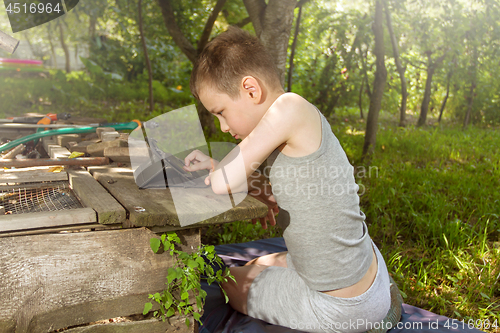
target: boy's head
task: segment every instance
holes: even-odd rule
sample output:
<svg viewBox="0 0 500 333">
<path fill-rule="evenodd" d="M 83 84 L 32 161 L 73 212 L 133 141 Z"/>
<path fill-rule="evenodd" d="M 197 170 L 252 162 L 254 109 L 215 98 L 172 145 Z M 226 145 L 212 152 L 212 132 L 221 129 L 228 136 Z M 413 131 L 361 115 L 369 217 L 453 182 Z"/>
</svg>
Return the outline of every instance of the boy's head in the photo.
<svg viewBox="0 0 500 333">
<path fill-rule="evenodd" d="M 200 91 L 206 87 L 209 87 L 234 99 L 239 98 L 241 80 L 246 76 L 252 76 L 258 80 L 269 92 L 277 91 L 282 89 L 278 72 L 273 60 L 258 39 L 242 29 L 231 27 L 227 31 L 220 34 L 206 45 L 199 57 L 193 69 L 190 82 L 190 87 L 194 96 L 199 99 Z"/>
</svg>

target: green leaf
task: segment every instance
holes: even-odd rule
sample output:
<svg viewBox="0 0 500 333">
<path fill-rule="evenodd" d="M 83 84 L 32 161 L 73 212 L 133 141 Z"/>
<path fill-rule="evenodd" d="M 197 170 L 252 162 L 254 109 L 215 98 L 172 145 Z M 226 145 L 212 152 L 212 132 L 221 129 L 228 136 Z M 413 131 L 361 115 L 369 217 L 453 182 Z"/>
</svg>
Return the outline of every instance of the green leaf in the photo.
<svg viewBox="0 0 500 333">
<path fill-rule="evenodd" d="M 189 299 L 189 295 L 187 291 L 183 292 L 181 295 L 181 299 L 183 300 L 187 300 Z"/>
<path fill-rule="evenodd" d="M 195 260 L 189 259 L 187 263 L 187 266 L 191 268 L 196 268 L 198 267 L 198 263 Z"/>
<path fill-rule="evenodd" d="M 171 267 L 167 269 L 169 270 L 168 271 L 167 278 L 169 284 L 173 282 L 172 281 L 178 277 L 176 268 Z"/>
<path fill-rule="evenodd" d="M 153 306 L 151 302 L 147 303 L 146 303 L 144 307 L 143 314 L 144 315 L 146 315 L 151 310 Z"/>
<path fill-rule="evenodd" d="M 166 314 L 166 317 L 171 317 L 175 314 L 175 310 L 173 308 L 169 308 Z"/>
<path fill-rule="evenodd" d="M 194 312 L 193 314 L 193 318 L 198 321 L 200 321 L 201 315 L 200 313 Z"/>
<path fill-rule="evenodd" d="M 159 239 L 155 238 L 151 238 L 150 241 L 150 246 L 154 253 L 157 253 L 161 244 L 161 241 Z"/>
<path fill-rule="evenodd" d="M 188 318 L 186 318 L 185 321 L 187 327 L 191 326 L 190 325 L 190 322 Z"/>
</svg>

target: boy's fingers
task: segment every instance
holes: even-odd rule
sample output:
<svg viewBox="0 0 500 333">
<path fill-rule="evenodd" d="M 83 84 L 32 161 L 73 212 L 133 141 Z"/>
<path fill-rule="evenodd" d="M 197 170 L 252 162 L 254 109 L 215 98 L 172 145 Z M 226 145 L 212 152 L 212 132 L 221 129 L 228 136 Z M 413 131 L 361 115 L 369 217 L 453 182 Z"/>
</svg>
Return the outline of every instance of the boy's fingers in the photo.
<svg viewBox="0 0 500 333">
<path fill-rule="evenodd" d="M 199 161 L 203 161 L 207 159 L 209 159 L 209 157 L 204 154 L 200 151 L 199 150 L 195 150 L 193 151 L 187 155 L 184 160 L 185 166 L 189 166 L 191 162 L 191 161 L 195 160 Z"/>
<path fill-rule="evenodd" d="M 276 226 L 276 222 L 273 211 L 271 209 L 268 213 L 268 216 L 267 216 L 269 220 L 270 225 L 274 226 L 275 224 Z"/>
<path fill-rule="evenodd" d="M 197 162 L 192 165 L 188 166 L 184 166 L 184 169 L 187 171 L 196 171 L 206 169 L 211 169 L 211 164 L 210 160 L 205 160 L 207 161 Z"/>
</svg>

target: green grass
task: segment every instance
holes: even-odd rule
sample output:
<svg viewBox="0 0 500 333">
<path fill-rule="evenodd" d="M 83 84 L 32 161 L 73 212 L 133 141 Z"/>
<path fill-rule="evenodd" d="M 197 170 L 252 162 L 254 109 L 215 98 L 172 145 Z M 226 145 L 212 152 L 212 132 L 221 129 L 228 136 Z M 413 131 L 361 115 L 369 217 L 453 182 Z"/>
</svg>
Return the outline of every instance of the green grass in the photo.
<svg viewBox="0 0 500 333">
<path fill-rule="evenodd" d="M 390 271 L 403 292 L 407 295 L 406 302 L 440 314 L 467 321 L 471 319 L 497 319 L 500 323 L 500 241 L 500 192 L 500 133 L 493 129 L 471 128 L 464 132 L 460 129 L 444 128 L 417 129 L 413 128 L 403 129 L 388 128 L 379 132 L 377 152 L 370 164 L 379 168 L 379 176 L 357 180 L 367 188 L 361 200 L 371 235 L 384 253 Z"/>
</svg>

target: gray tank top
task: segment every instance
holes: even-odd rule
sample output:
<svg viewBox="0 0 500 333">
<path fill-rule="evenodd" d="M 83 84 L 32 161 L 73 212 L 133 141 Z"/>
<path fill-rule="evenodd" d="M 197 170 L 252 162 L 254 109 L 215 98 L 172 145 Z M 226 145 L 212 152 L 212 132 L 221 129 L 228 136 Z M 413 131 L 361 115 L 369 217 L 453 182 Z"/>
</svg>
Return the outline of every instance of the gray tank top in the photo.
<svg viewBox="0 0 500 333">
<path fill-rule="evenodd" d="M 360 280 L 367 271 L 372 261 L 372 246 L 365 221 L 365 216 L 359 206 L 358 186 L 355 182 L 352 167 L 338 140 L 333 133 L 327 120 L 318 110 L 321 120 L 322 135 L 321 146 L 314 152 L 304 157 L 289 157 L 276 149 L 263 164 L 265 175 L 269 178 L 275 198 L 280 210 L 276 222 L 283 230 L 283 234 L 292 263 L 298 273 L 312 289 L 320 291 L 332 290 L 351 286 Z"/>
</svg>

